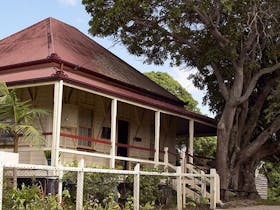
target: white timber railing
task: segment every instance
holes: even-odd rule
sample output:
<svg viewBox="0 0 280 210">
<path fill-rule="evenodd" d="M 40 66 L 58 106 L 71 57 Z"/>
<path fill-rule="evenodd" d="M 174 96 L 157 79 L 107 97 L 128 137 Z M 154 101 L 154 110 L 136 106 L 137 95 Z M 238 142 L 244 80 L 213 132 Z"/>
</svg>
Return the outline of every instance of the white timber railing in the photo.
<svg viewBox="0 0 280 210">
<path fill-rule="evenodd" d="M 217 190 L 216 189 L 217 175 L 212 173 L 208 174 L 202 174 L 184 173 L 181 171 L 181 167 L 176 167 L 176 172 L 172 173 L 168 172 L 155 172 L 141 171 L 139 162 L 134 168 L 134 170 L 121 170 L 111 169 L 89 168 L 85 167 L 83 158 L 78 162 L 78 167 L 72 167 L 60 166 L 62 165 L 56 167 L 43 165 L 19 164 L 12 164 L 0 162 L 0 209 L 2 209 L 2 205 L 3 191 L 3 183 L 4 169 L 10 169 L 25 170 L 33 172 L 37 170 L 42 170 L 46 171 L 54 177 L 59 181 L 58 194 L 62 196 L 62 174 L 66 172 L 76 172 L 77 174 L 76 210 L 83 208 L 83 199 L 84 173 L 97 173 L 123 175 L 134 175 L 133 198 L 133 206 L 134 210 L 139 210 L 140 208 L 139 200 L 140 196 L 140 176 L 158 176 L 167 177 L 171 178 L 176 179 L 177 201 L 177 209 L 181 210 L 186 206 L 183 202 L 183 197 L 182 190 L 185 185 L 184 180 L 188 178 L 205 179 L 209 179 L 211 191 L 210 202 L 211 209 L 216 209 Z"/>
<path fill-rule="evenodd" d="M 220 199 L 220 180 L 219 176 L 216 171 L 216 169 L 212 168 L 210 170 L 211 179 L 207 177 L 205 171 L 200 168 L 196 166 L 192 163 L 188 162 L 186 155 L 186 150 L 182 150 L 181 155 L 181 170 L 187 173 L 198 175 L 199 176 L 192 176 L 184 177 L 182 183 L 183 181 L 183 186 L 184 186 L 182 190 L 183 198 L 189 197 L 190 198 L 199 202 L 200 198 L 207 199 L 209 200 L 211 210 L 216 208 L 216 204 L 220 204 L 222 203 Z M 186 200 L 184 198 L 183 201 L 183 205 L 186 204 Z"/>
</svg>

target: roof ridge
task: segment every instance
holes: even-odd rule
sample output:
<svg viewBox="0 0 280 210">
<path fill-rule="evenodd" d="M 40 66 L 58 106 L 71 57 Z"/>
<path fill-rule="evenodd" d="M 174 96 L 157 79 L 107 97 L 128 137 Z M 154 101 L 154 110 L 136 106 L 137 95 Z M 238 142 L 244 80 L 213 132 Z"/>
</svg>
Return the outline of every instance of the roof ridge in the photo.
<svg viewBox="0 0 280 210">
<path fill-rule="evenodd" d="M 54 33 L 52 29 L 52 22 L 53 18 L 48 18 L 49 21 L 48 22 L 47 34 L 48 46 L 48 56 L 49 56 L 55 53 L 55 49 L 54 38 L 53 33 Z"/>
<path fill-rule="evenodd" d="M 36 26 L 43 23 L 44 22 L 51 19 L 51 17 L 47 17 L 49 18 L 46 18 L 34 24 L 23 29 L 8 36 L 0 40 L 0 45 L 1 43 L 1 42 L 9 38 L 16 36 L 18 34 L 28 30 L 35 27 Z"/>
</svg>

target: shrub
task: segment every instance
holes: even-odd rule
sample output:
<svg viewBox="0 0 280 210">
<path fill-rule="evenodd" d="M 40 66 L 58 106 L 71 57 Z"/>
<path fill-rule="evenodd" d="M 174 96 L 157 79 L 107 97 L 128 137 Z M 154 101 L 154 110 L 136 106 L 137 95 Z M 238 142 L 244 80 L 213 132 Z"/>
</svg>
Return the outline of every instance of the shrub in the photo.
<svg viewBox="0 0 280 210">
<path fill-rule="evenodd" d="M 113 174 L 91 173 L 85 173 L 84 176 L 84 193 L 83 191 L 84 199 L 84 203 L 92 203 L 95 201 L 101 204 L 103 200 L 107 198 L 109 194 L 113 192 L 116 197 L 116 193 L 118 193 L 117 189 L 119 177 L 120 176 Z M 69 190 L 73 203 L 75 199 L 76 201 L 76 195 L 77 185 L 76 187 L 77 179 L 77 173 L 75 172 L 66 172 L 63 177 L 63 181 L 65 188 Z M 72 166 L 76 166 L 76 163 L 73 163 Z"/>
<path fill-rule="evenodd" d="M 27 210 L 48 209 L 53 210 L 72 209 L 72 206 L 68 206 L 63 203 L 60 204 L 60 197 L 57 195 L 52 195 L 44 196 L 42 189 L 37 185 L 27 186 L 23 184 L 20 189 L 13 189 L 9 186 L 4 186 L 4 190 L 3 209 L 10 209 Z M 64 198 L 70 196 L 68 191 L 63 191 L 63 194 Z M 7 199 L 7 195 L 12 196 L 8 198 Z"/>
</svg>

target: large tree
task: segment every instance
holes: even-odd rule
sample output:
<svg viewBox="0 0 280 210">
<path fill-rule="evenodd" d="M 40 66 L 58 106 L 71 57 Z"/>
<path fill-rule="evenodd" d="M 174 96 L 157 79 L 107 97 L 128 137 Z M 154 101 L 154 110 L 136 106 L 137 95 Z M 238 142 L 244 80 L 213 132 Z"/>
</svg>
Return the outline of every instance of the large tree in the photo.
<svg viewBox="0 0 280 210">
<path fill-rule="evenodd" d="M 126 46 L 129 52 L 138 56 L 144 55 L 149 63 L 162 64 L 166 61 L 170 61 L 172 65 L 186 65 L 198 68 L 198 73 L 195 77 L 196 84 L 208 87 L 209 99 L 216 97 L 216 104 L 210 101 L 214 110 L 219 111 L 217 116 L 218 122 L 217 130 L 218 142 L 216 160 L 217 168 L 221 181 L 222 197 L 226 198 L 227 192 L 230 187 L 244 191 L 255 191 L 252 181 L 255 168 L 261 153 L 265 150 L 271 149 L 271 138 L 280 128 L 280 119 L 278 115 L 273 118 L 265 125 L 264 129 L 257 129 L 259 120 L 263 116 L 262 111 L 275 84 L 280 64 L 278 60 L 280 52 L 279 48 L 280 42 L 279 36 L 280 32 L 280 9 L 279 1 L 271 0 L 245 0 L 241 1 L 221 0 L 133 0 L 129 1 L 123 0 L 114 1 L 110 0 L 83 0 L 86 10 L 92 17 L 89 31 L 92 35 L 107 36 L 112 36 L 119 40 Z M 248 176 L 244 176 L 244 171 L 249 172 Z M 274 143 L 278 146 L 279 142 Z"/>
<path fill-rule="evenodd" d="M 157 72 L 151 71 L 153 72 L 148 72 L 144 73 L 144 74 L 159 85 L 167 90 L 172 94 L 174 95 L 186 104 L 185 107 L 187 110 L 195 112 L 200 112 L 199 108 L 197 107 L 198 103 L 186 89 L 177 81 L 171 77 L 168 73 L 162 72 Z"/>
</svg>

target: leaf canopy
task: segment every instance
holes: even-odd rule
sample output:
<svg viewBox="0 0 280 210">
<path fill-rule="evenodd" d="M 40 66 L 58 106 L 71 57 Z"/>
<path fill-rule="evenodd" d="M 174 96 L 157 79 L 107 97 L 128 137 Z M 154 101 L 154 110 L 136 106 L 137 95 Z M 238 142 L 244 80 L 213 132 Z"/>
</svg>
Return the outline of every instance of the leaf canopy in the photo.
<svg viewBox="0 0 280 210">
<path fill-rule="evenodd" d="M 151 71 L 153 72 L 148 72 L 144 73 L 144 74 L 159 85 L 161 86 L 172 94 L 174 95 L 182 101 L 186 103 L 185 107 L 187 110 L 196 112 L 200 113 L 200 111 L 198 107 L 197 108 L 198 103 L 186 89 L 182 87 L 182 85 L 177 81 L 171 77 L 168 73 L 162 72 L 157 72 Z"/>
</svg>

